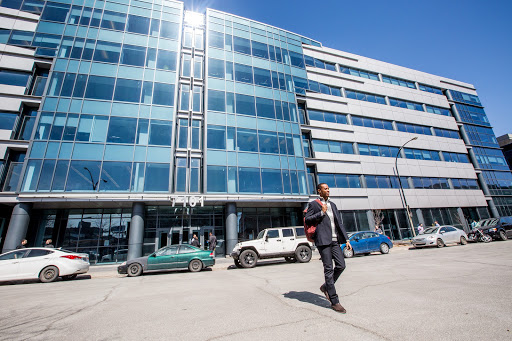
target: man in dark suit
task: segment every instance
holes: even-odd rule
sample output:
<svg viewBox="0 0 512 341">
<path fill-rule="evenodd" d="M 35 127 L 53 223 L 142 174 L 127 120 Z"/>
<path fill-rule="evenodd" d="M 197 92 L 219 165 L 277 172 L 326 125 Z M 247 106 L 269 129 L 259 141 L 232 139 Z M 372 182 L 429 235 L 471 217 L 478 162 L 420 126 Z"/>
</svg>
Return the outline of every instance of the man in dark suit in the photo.
<svg viewBox="0 0 512 341">
<path fill-rule="evenodd" d="M 350 251 L 351 247 L 346 231 L 341 222 L 341 218 L 338 210 L 335 204 L 329 200 L 329 188 L 326 183 L 321 183 L 317 186 L 317 190 L 321 204 L 316 201 L 309 202 L 305 219 L 307 225 L 317 225 L 314 237 L 315 244 L 319 251 L 324 268 L 325 283 L 320 288 L 331 304 L 332 309 L 341 313 L 346 313 L 346 311 L 340 303 L 334 284 L 344 270 L 345 266 L 344 256 L 341 251 L 340 244 L 346 243 L 346 246 Z"/>
</svg>

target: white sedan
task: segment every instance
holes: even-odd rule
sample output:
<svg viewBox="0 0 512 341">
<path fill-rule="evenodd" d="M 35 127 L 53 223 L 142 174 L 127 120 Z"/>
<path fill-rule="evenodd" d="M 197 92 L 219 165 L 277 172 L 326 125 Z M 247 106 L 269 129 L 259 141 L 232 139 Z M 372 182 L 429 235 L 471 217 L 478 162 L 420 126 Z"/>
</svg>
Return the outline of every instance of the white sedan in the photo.
<svg viewBox="0 0 512 341">
<path fill-rule="evenodd" d="M 455 227 L 445 225 L 447 226 L 442 226 L 432 227 L 426 228 L 423 233 L 418 235 L 412 239 L 413 246 L 417 248 L 427 246 L 431 246 L 444 247 L 446 244 L 459 243 L 462 245 L 467 245 L 467 236 L 465 232 Z"/>
<path fill-rule="evenodd" d="M 38 279 L 43 283 L 55 281 L 59 276 L 66 280 L 74 279 L 79 274 L 87 273 L 89 269 L 89 262 L 88 255 L 68 251 L 59 249 L 45 248 L 26 248 L 11 251 L 0 255 L 0 281 L 28 279 Z"/>
</svg>

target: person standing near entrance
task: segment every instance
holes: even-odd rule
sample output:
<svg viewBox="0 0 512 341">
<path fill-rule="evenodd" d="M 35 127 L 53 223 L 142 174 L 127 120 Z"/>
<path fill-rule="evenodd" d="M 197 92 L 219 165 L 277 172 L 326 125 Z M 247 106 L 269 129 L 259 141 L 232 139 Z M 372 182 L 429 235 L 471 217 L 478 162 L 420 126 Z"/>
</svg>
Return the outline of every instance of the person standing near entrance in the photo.
<svg viewBox="0 0 512 341">
<path fill-rule="evenodd" d="M 424 228 L 422 223 L 420 223 L 417 228 L 418 232 L 418 234 L 423 234 Z"/>
<path fill-rule="evenodd" d="M 192 237 L 191 245 L 198 248 L 200 247 L 200 243 L 196 234 L 193 234 L 193 239 Z"/>
<path fill-rule="evenodd" d="M 209 250 L 211 251 L 215 251 L 216 246 L 217 242 L 217 239 L 215 235 L 211 232 L 209 234 Z"/>
<path fill-rule="evenodd" d="M 52 241 L 53 240 L 50 239 L 46 240 L 45 245 L 44 247 L 47 248 L 54 248 L 54 244 L 53 246 Z"/>
<path fill-rule="evenodd" d="M 21 249 L 26 248 L 27 240 L 25 239 L 23 239 L 20 244 L 15 248 L 17 249 Z"/>
<path fill-rule="evenodd" d="M 309 202 L 305 218 L 306 224 L 310 226 L 316 225 L 316 231 L 314 235 L 315 244 L 319 251 L 323 265 L 325 282 L 320 289 L 330 303 L 333 310 L 340 313 L 346 313 L 345 308 L 339 303 L 339 299 L 335 287 L 335 283 L 346 267 L 340 244 L 345 243 L 348 250 L 352 249 L 345 229 L 342 223 L 339 212 L 335 204 L 329 200 L 329 186 L 324 183 L 320 183 L 317 187 L 317 191 L 320 197 L 320 205 L 316 200 Z"/>
</svg>

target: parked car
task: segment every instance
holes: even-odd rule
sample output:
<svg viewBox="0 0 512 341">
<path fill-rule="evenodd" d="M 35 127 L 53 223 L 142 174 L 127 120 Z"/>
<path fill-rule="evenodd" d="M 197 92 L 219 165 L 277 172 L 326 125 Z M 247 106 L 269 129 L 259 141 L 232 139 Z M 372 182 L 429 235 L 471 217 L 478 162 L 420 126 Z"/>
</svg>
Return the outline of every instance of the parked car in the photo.
<svg viewBox="0 0 512 341">
<path fill-rule="evenodd" d="M 259 233 L 255 240 L 241 242 L 236 244 L 231 253 L 235 266 L 241 268 L 251 268 L 256 266 L 258 259 L 264 259 L 284 257 L 287 262 L 299 262 L 304 263 L 310 261 L 312 256 L 312 243 L 307 241 L 303 227 L 282 227 L 280 228 L 271 228 L 263 230 Z"/>
<path fill-rule="evenodd" d="M 54 281 L 59 277 L 65 280 L 70 280 L 75 278 L 79 274 L 87 273 L 90 265 L 88 255 L 60 249 L 42 248 L 25 248 L 11 251 L 0 255 L 0 281 L 10 280 L 33 279 L 39 278 L 40 281 L 45 283 Z"/>
<path fill-rule="evenodd" d="M 380 252 L 383 254 L 389 253 L 389 249 L 393 247 L 391 240 L 387 236 L 373 232 L 366 231 L 349 234 L 349 239 L 352 249 L 348 250 L 345 246 L 347 245 L 342 243 L 341 248 L 346 258 L 350 258 L 358 254 L 369 254 L 372 252 Z"/>
<path fill-rule="evenodd" d="M 127 260 L 128 249 L 117 249 L 113 251 L 113 255 L 111 254 L 106 254 L 102 256 L 101 261 L 103 263 L 110 262 L 114 262 L 118 263 Z"/>
<path fill-rule="evenodd" d="M 133 259 L 122 263 L 118 268 L 118 274 L 126 274 L 131 277 L 138 276 L 147 272 L 180 269 L 184 269 L 188 268 L 191 272 L 196 272 L 200 271 L 204 268 L 215 265 L 214 253 L 211 251 L 205 251 L 190 245 L 181 244 L 179 245 L 172 245 L 164 247 L 147 256 Z"/>
<path fill-rule="evenodd" d="M 512 237 L 512 217 L 508 216 L 510 217 L 505 217 L 484 219 L 479 221 L 477 227 L 485 234 L 489 234 L 494 240 L 498 240 L 506 241 L 510 237 Z"/>
<path fill-rule="evenodd" d="M 466 246 L 468 238 L 465 232 L 455 227 L 446 225 L 446 226 L 429 227 L 425 228 L 423 234 L 418 235 L 412 239 L 412 243 L 414 247 L 418 248 L 427 246 L 431 246 L 444 247 L 446 244 L 459 243 Z"/>
</svg>

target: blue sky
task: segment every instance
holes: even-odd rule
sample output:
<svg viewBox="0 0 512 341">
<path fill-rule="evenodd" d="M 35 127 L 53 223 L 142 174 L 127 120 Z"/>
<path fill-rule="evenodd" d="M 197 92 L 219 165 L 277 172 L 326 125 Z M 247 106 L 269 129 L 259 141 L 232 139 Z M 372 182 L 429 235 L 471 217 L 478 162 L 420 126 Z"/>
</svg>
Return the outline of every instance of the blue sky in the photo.
<svg viewBox="0 0 512 341">
<path fill-rule="evenodd" d="M 512 98 L 512 23 L 509 17 L 512 12 L 512 1 L 439 0 L 419 1 L 410 0 L 396 1 L 369 0 L 363 1 L 252 0 L 185 0 L 186 9 L 196 9 L 200 11 L 207 7 L 231 13 L 285 29 L 318 40 L 325 46 L 430 73 L 474 84 L 497 136 L 512 132 L 512 110 L 508 103 Z"/>
</svg>

